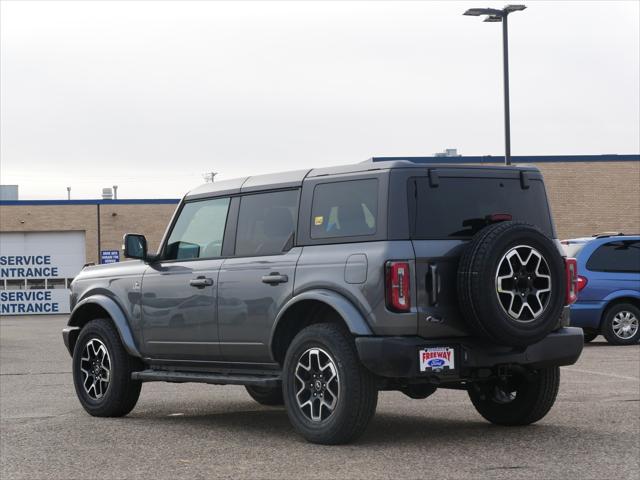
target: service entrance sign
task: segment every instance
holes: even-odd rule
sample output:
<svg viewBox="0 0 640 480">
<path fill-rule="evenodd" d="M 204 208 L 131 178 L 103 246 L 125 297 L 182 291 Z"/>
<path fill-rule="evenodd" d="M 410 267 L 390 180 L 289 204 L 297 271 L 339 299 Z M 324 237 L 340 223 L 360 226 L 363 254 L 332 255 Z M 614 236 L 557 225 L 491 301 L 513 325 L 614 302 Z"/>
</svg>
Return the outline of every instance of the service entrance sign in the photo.
<svg viewBox="0 0 640 480">
<path fill-rule="evenodd" d="M 68 285 L 85 264 L 85 232 L 34 232 L 12 233 L 0 233 L 0 314 L 7 315 L 42 314 L 69 313 L 69 294 Z"/>
</svg>

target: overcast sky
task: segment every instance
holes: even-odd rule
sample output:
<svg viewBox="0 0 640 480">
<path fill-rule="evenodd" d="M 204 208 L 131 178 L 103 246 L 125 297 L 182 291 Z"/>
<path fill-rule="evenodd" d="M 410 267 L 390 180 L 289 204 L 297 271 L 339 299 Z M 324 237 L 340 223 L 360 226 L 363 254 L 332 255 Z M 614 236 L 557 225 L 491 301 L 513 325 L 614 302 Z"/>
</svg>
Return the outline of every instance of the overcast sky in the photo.
<svg viewBox="0 0 640 480">
<path fill-rule="evenodd" d="M 220 179 L 292 169 L 358 162 L 372 156 L 430 155 L 450 146 L 467 155 L 503 155 L 501 26 L 460 14 L 470 6 L 504 7 L 504 2 L 192 2 L 2 1 L 0 5 L 1 103 L 1 183 L 20 185 L 20 199 L 66 198 L 66 186 L 72 186 L 72 198 L 98 198 L 102 187 L 118 184 L 120 198 L 176 198 L 203 181 L 202 173 L 217 170 Z M 632 153 L 640 152 L 639 1 L 526 2 L 528 9 L 509 16 L 513 155 Z"/>
</svg>

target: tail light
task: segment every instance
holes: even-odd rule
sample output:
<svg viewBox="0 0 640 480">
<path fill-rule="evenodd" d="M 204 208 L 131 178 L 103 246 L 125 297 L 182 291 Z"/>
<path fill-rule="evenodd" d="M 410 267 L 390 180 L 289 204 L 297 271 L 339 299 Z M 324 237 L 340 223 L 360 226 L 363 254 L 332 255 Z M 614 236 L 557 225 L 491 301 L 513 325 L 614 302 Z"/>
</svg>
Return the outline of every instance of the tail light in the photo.
<svg viewBox="0 0 640 480">
<path fill-rule="evenodd" d="M 577 277 L 577 293 L 581 292 L 586 286 L 587 286 L 588 280 L 586 277 L 579 275 Z"/>
<path fill-rule="evenodd" d="M 389 309 L 399 312 L 406 312 L 411 309 L 410 288 L 410 267 L 408 262 L 398 261 L 391 261 L 386 263 L 386 287 L 387 305 Z"/>
<path fill-rule="evenodd" d="M 565 305 L 570 305 L 574 303 L 577 299 L 578 285 L 577 262 L 575 258 L 565 258 L 566 289 Z"/>
</svg>

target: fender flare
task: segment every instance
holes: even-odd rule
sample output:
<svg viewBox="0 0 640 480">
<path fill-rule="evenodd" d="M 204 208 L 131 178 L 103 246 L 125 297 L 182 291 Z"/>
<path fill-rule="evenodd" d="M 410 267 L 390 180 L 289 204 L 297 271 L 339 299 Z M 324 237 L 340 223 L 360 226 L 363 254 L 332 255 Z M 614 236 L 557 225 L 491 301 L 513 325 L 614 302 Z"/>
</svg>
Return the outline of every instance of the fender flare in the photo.
<svg viewBox="0 0 640 480">
<path fill-rule="evenodd" d="M 372 330 L 359 310 L 344 296 L 334 291 L 323 289 L 309 290 L 294 296 L 282 307 L 273 324 L 271 331 L 269 345 L 273 345 L 275 333 L 283 316 L 288 312 L 290 308 L 302 301 L 312 300 L 321 302 L 331 307 L 341 316 L 351 333 L 357 336 L 368 336 L 373 335 Z"/>
<path fill-rule="evenodd" d="M 126 316 L 120 306 L 112 299 L 104 295 L 94 294 L 78 302 L 71 313 L 68 323 L 68 327 L 81 327 L 80 312 L 85 305 L 92 304 L 97 305 L 104 309 L 109 315 L 114 324 L 125 349 L 130 355 L 140 358 L 142 357 L 137 347 L 128 322 Z"/>
</svg>

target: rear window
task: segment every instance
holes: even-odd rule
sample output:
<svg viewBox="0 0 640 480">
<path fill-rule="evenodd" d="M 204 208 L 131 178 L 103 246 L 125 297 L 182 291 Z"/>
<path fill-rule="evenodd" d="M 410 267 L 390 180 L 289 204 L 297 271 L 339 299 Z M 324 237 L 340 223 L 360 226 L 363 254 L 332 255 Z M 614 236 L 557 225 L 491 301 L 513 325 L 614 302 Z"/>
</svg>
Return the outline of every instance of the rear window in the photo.
<svg viewBox="0 0 640 480">
<path fill-rule="evenodd" d="M 319 184 L 314 188 L 311 224 L 311 237 L 316 239 L 376 235 L 376 223 L 378 208 L 378 181 L 374 179 L 367 179 Z"/>
<path fill-rule="evenodd" d="M 604 244 L 596 249 L 587 262 L 587 269 L 593 271 L 616 272 L 628 272 L 626 273 L 640 272 L 640 241 L 617 241 Z"/>
<path fill-rule="evenodd" d="M 409 180 L 409 208 L 410 222 L 414 238 L 423 239 L 468 238 L 486 226 L 488 216 L 496 214 L 510 214 L 514 221 L 520 221 L 535 225 L 549 237 L 553 237 L 553 229 L 549 212 L 543 181 L 532 179 L 529 183 L 529 188 L 523 190 L 519 179 L 452 177 L 440 177 L 438 186 L 430 186 L 429 177 L 418 177 Z"/>
</svg>

